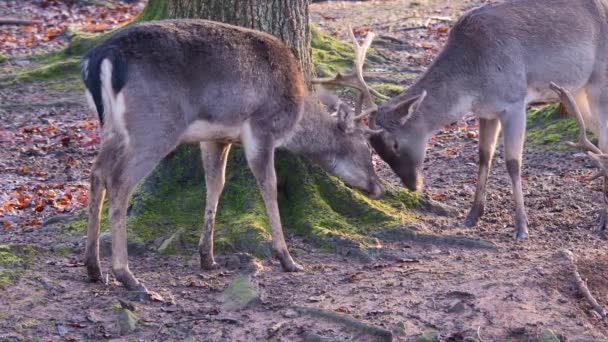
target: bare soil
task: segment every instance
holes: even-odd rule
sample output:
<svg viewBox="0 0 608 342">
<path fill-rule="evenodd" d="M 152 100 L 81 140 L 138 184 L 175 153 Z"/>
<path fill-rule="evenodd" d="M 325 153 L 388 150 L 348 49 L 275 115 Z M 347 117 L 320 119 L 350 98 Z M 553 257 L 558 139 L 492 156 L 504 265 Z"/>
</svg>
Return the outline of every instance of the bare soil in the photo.
<svg viewBox="0 0 608 342">
<path fill-rule="evenodd" d="M 431 143 L 426 164 L 426 193 L 438 201 L 459 208 L 459 217 L 440 217 L 420 211 L 421 229 L 436 234 L 457 234 L 488 240 L 497 245 L 496 251 L 468 249 L 416 243 L 383 241 L 374 261 L 364 264 L 348 256 L 318 249 L 299 237 L 288 237 L 294 256 L 307 267 L 305 272 L 294 274 L 283 273 L 275 260 L 260 260 L 256 272 L 249 276 L 260 297 L 244 309 L 235 309 L 224 290 L 243 272 L 238 258 L 223 255 L 223 267 L 213 272 L 200 271 L 196 253 L 191 256 L 162 256 L 151 253 L 131 257 L 131 268 L 147 287 L 160 293 L 166 302 L 134 303 L 139 320 L 134 331 L 121 335 L 121 300 L 128 302 L 130 295 L 109 276 L 107 284 L 88 284 L 80 259 L 84 239 L 64 233 L 59 224 L 33 228 L 25 225 L 0 230 L 0 244 L 33 246 L 39 251 L 30 257 L 16 283 L 0 291 L 0 340 L 53 341 L 65 340 L 192 341 L 298 341 L 323 337 L 351 341 L 377 340 L 374 336 L 325 317 L 295 312 L 294 307 L 322 308 L 393 332 L 394 341 L 413 341 L 427 331 L 439 331 L 441 341 L 464 341 L 467 337 L 480 341 L 538 341 L 544 329 L 552 329 L 564 340 L 608 338 L 608 323 L 598 318 L 576 290 L 559 251 L 564 247 L 576 253 L 579 270 L 601 305 L 608 306 L 608 256 L 605 252 L 606 240 L 595 231 L 596 210 L 603 204 L 599 180 L 589 184 L 581 180 L 593 172 L 592 162 L 576 151 L 542 152 L 527 148 L 523 167 L 525 196 L 530 224 L 530 239 L 516 244 L 511 237 L 513 229 L 511 192 L 502 150 L 498 148 L 490 180 L 486 213 L 476 229 L 461 228 L 473 196 L 477 171 L 476 121 L 469 118 L 443 129 Z M 311 5 L 312 19 L 324 30 L 344 38 L 345 25 L 368 26 L 375 32 L 402 41 L 403 49 L 375 47 L 393 60 L 386 70 L 416 65 L 426 67 L 446 36 L 439 27 L 448 25 L 465 10 L 482 2 L 477 0 L 435 1 L 384 1 L 321 3 Z M 11 136 L 0 140 L 1 192 L 8 193 L 15 187 L 35 183 L 83 184 L 96 146 L 72 151 L 75 163 L 76 177 L 60 170 L 38 179 L 20 172 L 15 163 L 25 160 Z M 3 131 L 18 130 L 36 120 L 87 121 L 85 105 L 71 102 L 47 108 L 10 107 L 0 117 Z M 38 103 L 43 98 L 54 98 L 52 89 L 38 86 L 14 86 L 1 92 L 12 99 L 21 96 L 24 102 Z M 399 184 L 390 170 L 379 162 L 379 173 L 388 181 Z M 414 27 L 432 17 L 440 17 L 431 21 L 430 28 L 398 31 L 401 27 Z M 48 157 L 49 165 L 65 168 L 58 157 Z M 107 257 L 101 262 L 105 270 L 110 270 Z M 396 80 L 406 85 L 412 81 L 406 77 Z"/>
</svg>

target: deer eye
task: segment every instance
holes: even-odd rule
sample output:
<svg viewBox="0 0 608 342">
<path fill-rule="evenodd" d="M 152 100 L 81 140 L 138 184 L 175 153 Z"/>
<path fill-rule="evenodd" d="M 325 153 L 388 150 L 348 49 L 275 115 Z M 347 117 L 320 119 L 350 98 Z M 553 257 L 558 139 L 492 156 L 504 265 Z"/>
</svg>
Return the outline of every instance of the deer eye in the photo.
<svg viewBox="0 0 608 342">
<path fill-rule="evenodd" d="M 394 151 L 397 151 L 399 147 L 398 143 L 399 142 L 395 141 L 393 142 L 393 146 L 392 146 Z"/>
</svg>

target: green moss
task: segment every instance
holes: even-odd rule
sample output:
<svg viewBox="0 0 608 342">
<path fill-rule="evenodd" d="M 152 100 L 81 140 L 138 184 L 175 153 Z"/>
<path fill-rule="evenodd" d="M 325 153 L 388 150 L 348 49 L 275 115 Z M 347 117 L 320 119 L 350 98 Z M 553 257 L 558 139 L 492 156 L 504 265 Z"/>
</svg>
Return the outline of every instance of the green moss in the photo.
<svg viewBox="0 0 608 342">
<path fill-rule="evenodd" d="M 358 241 L 363 247 L 374 242 L 367 234 L 377 229 L 413 221 L 413 214 L 405 209 L 416 206 L 418 202 L 417 196 L 409 191 L 388 186 L 387 196 L 381 201 L 370 200 L 362 194 L 345 186 L 340 180 L 327 174 L 304 159 L 283 151 L 278 151 L 275 164 L 279 181 L 279 205 L 284 230 L 300 236 L 309 237 L 321 246 L 331 247 L 327 242 L 330 238 L 335 237 Z M 129 231 L 145 242 L 150 242 L 160 236 L 169 237 L 176 231 L 183 230 L 182 240 L 187 246 L 196 247 L 203 225 L 204 200 L 205 188 L 202 168 L 197 164 L 192 166 L 191 160 L 198 160 L 200 151 L 192 147 L 181 147 L 136 190 L 130 209 Z M 265 207 L 254 178 L 247 166 L 243 151 L 236 147 L 231 153 L 228 164 L 225 189 L 220 200 L 216 221 L 215 251 L 245 251 L 260 257 L 270 257 L 270 236 Z"/>
<path fill-rule="evenodd" d="M 567 141 L 577 141 L 579 130 L 575 120 L 570 117 L 561 117 L 557 112 L 559 106 L 555 104 L 532 110 L 528 112 L 527 121 L 527 137 L 526 144 L 530 147 L 543 150 L 563 150 L 570 148 L 564 143 Z M 589 132 L 589 136 L 593 139 L 593 135 Z"/>
<path fill-rule="evenodd" d="M 1 54 L 0 55 L 0 63 L 1 63 L 5 62 L 8 58 Z"/>
<path fill-rule="evenodd" d="M 24 273 L 26 265 L 33 261 L 33 258 L 38 252 L 33 248 L 25 245 L 17 245 L 13 246 L 5 245 L 0 245 L 0 289 L 5 288 L 13 284 L 18 277 Z"/>
<path fill-rule="evenodd" d="M 146 21 L 157 20 L 164 19 L 168 17 L 166 5 L 166 0 L 150 0 L 147 4 L 144 9 L 139 15 L 133 22 L 134 23 Z"/>
<path fill-rule="evenodd" d="M 386 83 L 384 84 L 371 84 L 370 86 L 382 94 L 389 97 L 394 97 L 404 92 L 406 88 L 400 85 L 390 83 Z M 380 100 L 383 101 L 385 100 Z"/>
<path fill-rule="evenodd" d="M 340 71 L 351 68 L 354 57 L 354 50 L 350 45 L 340 41 L 322 32 L 316 27 L 316 26 L 311 25 L 311 35 L 312 58 L 317 76 L 322 77 L 326 77 L 334 75 Z"/>
<path fill-rule="evenodd" d="M 13 81 L 20 82 L 42 81 L 46 81 L 58 79 L 78 73 L 80 60 L 77 58 L 69 58 L 67 59 L 47 64 L 20 72 L 14 75 Z"/>
</svg>

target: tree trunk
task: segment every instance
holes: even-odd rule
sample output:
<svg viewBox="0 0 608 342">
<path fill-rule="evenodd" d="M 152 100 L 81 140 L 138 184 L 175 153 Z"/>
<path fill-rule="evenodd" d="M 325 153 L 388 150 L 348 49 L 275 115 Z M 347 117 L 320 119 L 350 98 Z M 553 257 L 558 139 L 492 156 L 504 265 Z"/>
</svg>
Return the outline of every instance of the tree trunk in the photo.
<svg viewBox="0 0 608 342">
<path fill-rule="evenodd" d="M 279 38 L 289 46 L 300 61 L 300 66 L 307 80 L 311 76 L 312 66 L 310 51 L 310 44 L 311 36 L 309 24 L 308 0 L 276 0 L 272 1 L 264 0 L 151 0 L 148 4 L 144 12 L 145 19 L 184 18 L 198 18 L 211 20 L 262 31 L 273 35 Z M 149 12 L 155 13 L 152 17 Z"/>
<path fill-rule="evenodd" d="M 379 227 L 400 225 L 409 220 L 403 209 L 417 205 L 417 197 L 405 190 L 389 190 L 384 201 L 371 201 L 358 192 L 347 187 L 343 183 L 302 158 L 284 151 L 277 151 L 275 166 L 277 171 L 280 212 L 284 230 L 305 236 L 318 244 L 347 253 L 351 248 L 375 242 L 363 234 Z M 185 246 L 196 246 L 203 222 L 205 184 L 198 146 L 182 146 L 166 158 L 138 189 L 131 203 L 129 228 L 138 238 L 159 244 L 163 240 L 173 242 L 173 247 L 163 243 L 163 252 L 178 252 Z M 142 21 L 169 18 L 205 18 L 265 31 L 279 37 L 292 47 L 307 75 L 311 75 L 310 31 L 308 23 L 308 0 L 151 0 L 136 21 Z M 227 166 L 226 185 L 219 204 L 216 221 L 215 249 L 221 251 L 243 251 L 262 256 L 270 256 L 268 224 L 263 201 L 240 148 L 233 148 Z"/>
</svg>

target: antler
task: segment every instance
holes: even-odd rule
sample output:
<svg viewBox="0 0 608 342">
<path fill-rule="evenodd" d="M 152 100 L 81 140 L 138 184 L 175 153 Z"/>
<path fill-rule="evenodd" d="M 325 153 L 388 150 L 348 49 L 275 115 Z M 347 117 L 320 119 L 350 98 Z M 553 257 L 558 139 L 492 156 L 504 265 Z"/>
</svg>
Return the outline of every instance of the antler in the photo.
<svg viewBox="0 0 608 342">
<path fill-rule="evenodd" d="M 571 93 L 564 88 L 552 82 L 551 81 L 550 88 L 558 94 L 561 102 L 566 108 L 569 113 L 574 116 L 579 128 L 579 143 L 569 142 L 565 142 L 570 146 L 577 148 L 581 148 L 588 151 L 591 156 L 592 157 L 597 160 L 598 155 L 603 155 L 603 152 L 588 139 L 586 131 L 586 126 L 583 118 L 578 106 L 577 106 Z M 586 180 L 590 181 L 603 176 L 608 176 L 605 170 L 601 169 L 600 171 Z"/>
<path fill-rule="evenodd" d="M 373 112 L 377 111 L 378 107 L 373 101 L 372 95 L 376 96 L 383 99 L 389 99 L 367 85 L 363 77 L 363 67 L 367 51 L 371 45 L 372 41 L 375 35 L 372 31 L 368 33 L 362 45 L 360 45 L 356 38 L 352 29 L 349 24 L 349 33 L 353 42 L 355 54 L 353 70 L 351 73 L 343 75 L 339 72 L 335 77 L 325 78 L 317 78 L 312 80 L 312 83 L 316 84 L 339 85 L 357 89 L 360 93 L 358 102 L 356 103 L 354 120 L 360 120 L 368 116 Z M 363 110 L 364 107 L 368 109 Z"/>
<path fill-rule="evenodd" d="M 561 103 L 565 106 L 568 112 L 575 116 L 575 118 L 579 127 L 579 143 L 568 142 L 566 143 L 570 146 L 583 149 L 597 154 L 604 154 L 599 148 L 589 141 L 586 131 L 586 126 L 583 119 L 582 115 L 572 95 L 569 91 L 562 87 L 552 82 L 549 87 L 558 94 L 560 98 Z"/>
</svg>

